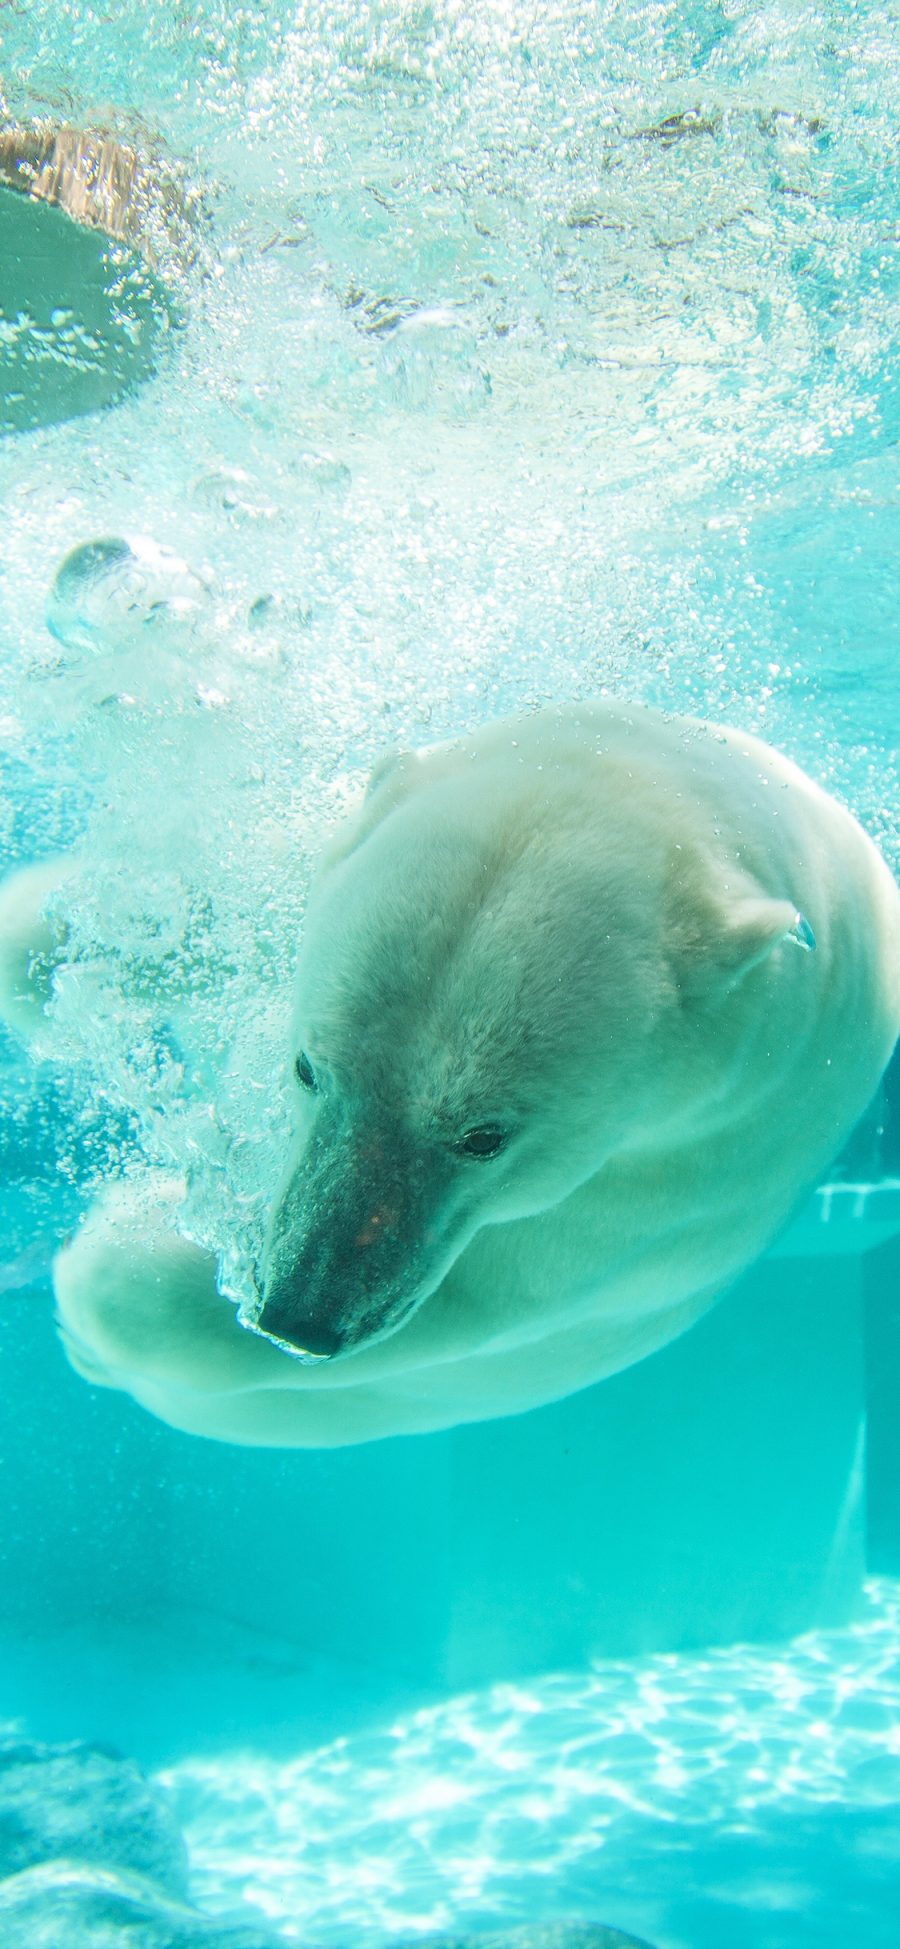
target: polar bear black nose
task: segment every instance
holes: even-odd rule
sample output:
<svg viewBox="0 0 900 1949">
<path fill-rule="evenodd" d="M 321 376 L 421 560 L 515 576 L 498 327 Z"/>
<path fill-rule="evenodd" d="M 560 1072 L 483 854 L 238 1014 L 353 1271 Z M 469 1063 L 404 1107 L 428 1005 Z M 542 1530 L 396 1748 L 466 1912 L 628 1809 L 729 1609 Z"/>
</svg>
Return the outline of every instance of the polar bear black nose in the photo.
<svg viewBox="0 0 900 1949">
<path fill-rule="evenodd" d="M 256 1329 L 301 1358 L 305 1355 L 316 1359 L 331 1358 L 340 1351 L 344 1343 L 344 1335 L 326 1323 L 304 1321 L 288 1311 L 283 1317 L 276 1305 L 264 1306 L 255 1323 Z"/>
<path fill-rule="evenodd" d="M 310 1353 L 318 1357 L 330 1358 L 340 1351 L 343 1344 L 343 1335 L 327 1325 L 300 1322 L 292 1324 L 290 1338 L 299 1350 Z"/>
</svg>

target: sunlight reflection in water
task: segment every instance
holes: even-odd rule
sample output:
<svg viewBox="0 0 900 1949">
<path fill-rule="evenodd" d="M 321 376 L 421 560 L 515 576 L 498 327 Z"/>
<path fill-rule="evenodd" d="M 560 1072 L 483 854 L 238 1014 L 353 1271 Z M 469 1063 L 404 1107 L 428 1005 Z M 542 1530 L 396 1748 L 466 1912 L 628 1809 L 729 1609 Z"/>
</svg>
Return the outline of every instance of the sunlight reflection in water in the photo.
<svg viewBox="0 0 900 1949">
<path fill-rule="evenodd" d="M 773 1819 L 804 1825 L 815 1814 L 867 1812 L 875 1823 L 864 1844 L 874 1856 L 897 1849 L 878 1823 L 900 1797 L 900 1585 L 872 1582 L 863 1621 L 843 1632 L 809 1634 L 778 1650 L 752 1647 L 597 1664 L 586 1672 L 554 1673 L 525 1684 L 505 1683 L 413 1713 L 381 1730 L 343 1738 L 284 1764 L 252 1752 L 181 1763 L 160 1776 L 173 1788 L 188 1832 L 198 1900 L 219 1911 L 244 1901 L 279 1924 L 287 1940 L 437 1929 L 501 1917 L 510 1923 L 591 1905 L 591 1891 L 605 1889 L 607 1852 L 624 1846 L 633 1868 L 650 1841 L 654 1856 L 697 1854 L 714 1832 L 717 1844 L 765 1829 L 770 1848 Z M 752 1893 L 756 1905 L 793 1910 L 806 1898 L 788 1875 L 776 1890 L 777 1868 L 768 1856 L 767 1880 Z"/>
</svg>

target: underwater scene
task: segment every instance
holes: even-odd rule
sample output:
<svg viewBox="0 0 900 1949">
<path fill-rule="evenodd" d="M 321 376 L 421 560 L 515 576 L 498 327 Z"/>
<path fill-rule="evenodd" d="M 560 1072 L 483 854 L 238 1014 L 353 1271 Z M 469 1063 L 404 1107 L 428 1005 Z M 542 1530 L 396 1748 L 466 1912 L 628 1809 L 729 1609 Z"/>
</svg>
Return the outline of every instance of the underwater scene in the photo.
<svg viewBox="0 0 900 1949">
<path fill-rule="evenodd" d="M 0 1949 L 895 1949 L 900 1939 L 900 681 L 897 622 L 900 17 L 880 0 L 258 0 L 5 1 L 0 17 Z"/>
</svg>

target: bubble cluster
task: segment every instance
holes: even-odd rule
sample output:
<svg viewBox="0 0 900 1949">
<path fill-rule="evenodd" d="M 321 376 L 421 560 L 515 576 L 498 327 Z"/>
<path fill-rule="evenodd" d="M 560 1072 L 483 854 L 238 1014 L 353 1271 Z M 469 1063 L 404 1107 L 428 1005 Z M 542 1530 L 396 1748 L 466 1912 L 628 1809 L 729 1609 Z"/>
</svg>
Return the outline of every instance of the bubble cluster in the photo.
<svg viewBox="0 0 900 1949">
<path fill-rule="evenodd" d="M 0 821 L 9 860 L 77 847 L 81 871 L 70 901 L 72 961 L 47 1020 L 46 1055 L 86 1071 L 139 1122 L 146 1152 L 188 1171 L 191 1227 L 245 1262 L 284 1142 L 287 997 L 308 880 L 321 841 L 384 747 L 435 740 L 502 712 L 614 690 L 758 729 L 844 793 L 898 858 L 891 586 L 892 448 L 897 432 L 891 354 L 897 268 L 889 162 L 900 55 L 883 7 L 824 0 L 670 6 L 415 3 L 152 7 L 125 0 L 113 24 L 82 0 L 40 0 L 6 20 L 8 111 L 24 120 L 65 99 L 67 117 L 170 154 L 204 219 L 192 261 L 167 265 L 175 316 L 153 379 L 113 410 L 1 443 L 0 708 L 8 753 Z"/>
</svg>

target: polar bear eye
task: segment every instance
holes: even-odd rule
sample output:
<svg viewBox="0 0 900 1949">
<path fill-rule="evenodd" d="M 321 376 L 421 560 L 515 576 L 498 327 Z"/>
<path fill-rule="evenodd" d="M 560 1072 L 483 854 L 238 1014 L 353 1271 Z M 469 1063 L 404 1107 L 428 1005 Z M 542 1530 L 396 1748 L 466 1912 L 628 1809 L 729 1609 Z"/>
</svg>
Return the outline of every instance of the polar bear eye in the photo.
<svg viewBox="0 0 900 1949">
<path fill-rule="evenodd" d="M 503 1148 L 507 1140 L 507 1133 L 497 1126 L 489 1125 L 468 1130 L 457 1147 L 466 1155 L 482 1159 L 493 1157 Z"/>
<path fill-rule="evenodd" d="M 295 1060 L 294 1067 L 295 1076 L 303 1088 L 313 1093 L 317 1091 L 318 1085 L 314 1069 L 308 1055 L 302 1051 Z"/>
</svg>

